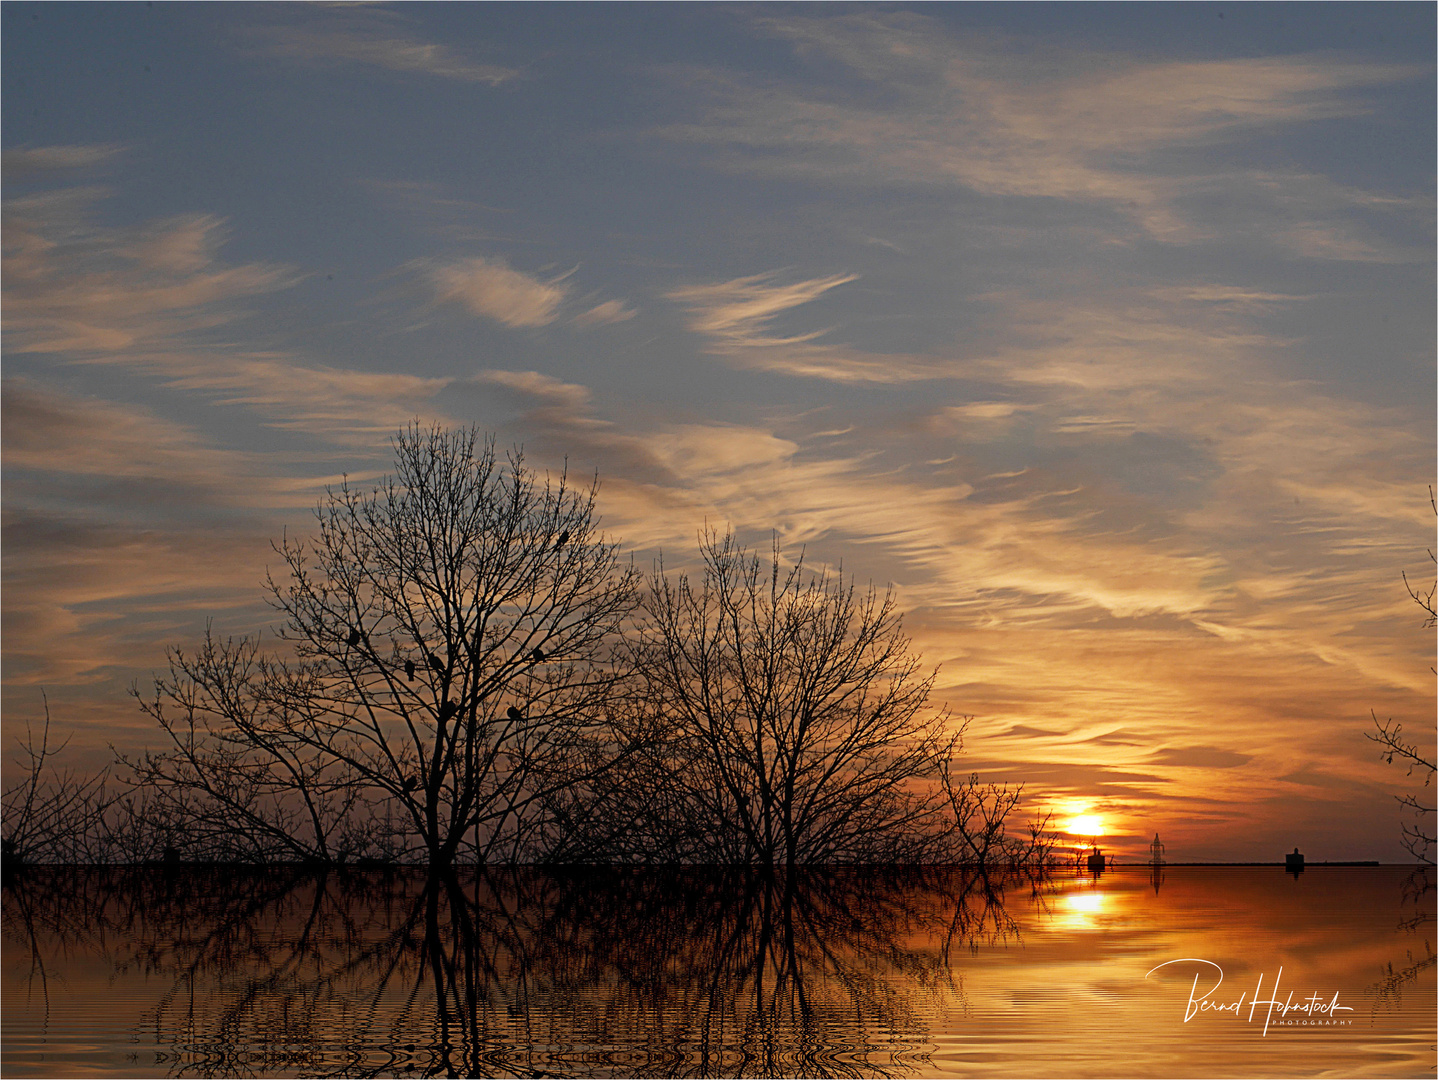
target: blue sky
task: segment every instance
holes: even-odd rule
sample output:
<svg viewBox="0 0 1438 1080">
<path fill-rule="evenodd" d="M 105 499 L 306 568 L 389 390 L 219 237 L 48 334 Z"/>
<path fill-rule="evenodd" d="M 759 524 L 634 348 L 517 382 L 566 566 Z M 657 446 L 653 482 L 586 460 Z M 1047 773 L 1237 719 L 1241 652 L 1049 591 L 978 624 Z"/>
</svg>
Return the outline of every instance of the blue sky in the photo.
<svg viewBox="0 0 1438 1080">
<path fill-rule="evenodd" d="M 937 697 L 973 719 L 969 754 L 987 776 L 1026 781 L 1036 804 L 1101 813 L 1136 841 L 1157 829 L 1192 857 L 1264 857 L 1299 842 L 1320 857 L 1396 857 L 1398 775 L 1361 738 L 1371 708 L 1432 739 L 1432 646 L 1400 579 L 1429 574 L 1434 466 L 1434 8 L 1430 5 L 141 5 L 3 4 L 5 728 L 38 714 L 42 686 L 80 761 L 148 736 L 125 690 L 214 620 L 235 633 L 269 626 L 259 587 L 275 536 L 300 529 L 327 482 L 384 471 L 389 433 L 410 419 L 476 424 L 524 447 L 533 465 L 601 475 L 604 524 L 640 560 L 683 564 L 703 523 L 721 522 L 898 589 L 916 643 L 940 670 Z"/>
</svg>

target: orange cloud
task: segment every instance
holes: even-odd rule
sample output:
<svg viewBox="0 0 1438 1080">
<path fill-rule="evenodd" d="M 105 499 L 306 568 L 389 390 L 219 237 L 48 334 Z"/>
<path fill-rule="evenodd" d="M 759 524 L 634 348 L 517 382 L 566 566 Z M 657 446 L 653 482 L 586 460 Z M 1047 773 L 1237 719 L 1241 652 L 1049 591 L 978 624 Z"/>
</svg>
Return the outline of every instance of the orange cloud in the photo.
<svg viewBox="0 0 1438 1080">
<path fill-rule="evenodd" d="M 573 321 L 579 325 L 611 325 L 631 319 L 638 313 L 621 300 L 610 300 L 596 305 L 576 316 Z"/>
<path fill-rule="evenodd" d="M 477 256 L 431 267 L 427 274 L 439 301 L 459 303 L 473 314 L 494 319 L 504 325 L 517 328 L 546 326 L 558 319 L 558 308 L 567 295 L 567 289 L 556 282 L 546 282 L 510 268 L 502 262 Z"/>
</svg>

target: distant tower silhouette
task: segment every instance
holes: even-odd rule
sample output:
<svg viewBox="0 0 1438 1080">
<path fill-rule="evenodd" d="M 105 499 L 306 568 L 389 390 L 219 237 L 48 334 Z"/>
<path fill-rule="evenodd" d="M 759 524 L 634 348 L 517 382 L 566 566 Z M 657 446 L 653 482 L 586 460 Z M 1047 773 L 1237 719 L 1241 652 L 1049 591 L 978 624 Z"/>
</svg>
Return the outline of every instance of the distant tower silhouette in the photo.
<svg viewBox="0 0 1438 1080">
<path fill-rule="evenodd" d="M 1150 847 L 1150 865 L 1151 869 L 1150 880 L 1157 895 L 1164 880 L 1164 860 L 1163 856 L 1165 848 L 1156 832 Z"/>
</svg>

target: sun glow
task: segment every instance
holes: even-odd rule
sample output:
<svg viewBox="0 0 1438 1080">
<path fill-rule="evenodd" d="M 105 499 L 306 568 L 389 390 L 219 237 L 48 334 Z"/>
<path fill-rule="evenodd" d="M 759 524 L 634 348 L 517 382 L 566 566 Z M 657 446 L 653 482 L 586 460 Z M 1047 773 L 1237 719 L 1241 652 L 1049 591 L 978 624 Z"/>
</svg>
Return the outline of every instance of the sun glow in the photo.
<svg viewBox="0 0 1438 1080">
<path fill-rule="evenodd" d="M 1071 835 L 1087 837 L 1096 837 L 1104 835 L 1104 826 L 1103 819 L 1095 815 L 1083 814 L 1070 819 L 1065 831 Z"/>
</svg>

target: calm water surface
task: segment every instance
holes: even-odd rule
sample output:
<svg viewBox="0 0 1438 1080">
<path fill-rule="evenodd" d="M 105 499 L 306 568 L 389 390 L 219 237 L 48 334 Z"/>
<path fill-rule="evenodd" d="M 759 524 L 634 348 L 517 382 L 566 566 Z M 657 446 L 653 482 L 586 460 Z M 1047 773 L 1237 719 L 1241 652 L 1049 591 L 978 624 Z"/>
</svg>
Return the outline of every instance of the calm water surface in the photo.
<svg viewBox="0 0 1438 1080">
<path fill-rule="evenodd" d="M 772 881 L 733 873 L 609 871 L 557 876 L 528 870 L 430 881 L 423 873 L 294 874 L 274 871 L 29 871 L 4 887 L 2 1072 L 7 1076 L 463 1075 L 702 1076 L 1431 1076 L 1435 1074 L 1434 891 L 1404 868 L 1316 868 L 1296 878 L 1277 868 L 1172 868 L 1156 878 L 1147 868 L 1045 880 L 986 880 L 955 871 L 802 873 Z"/>
</svg>

